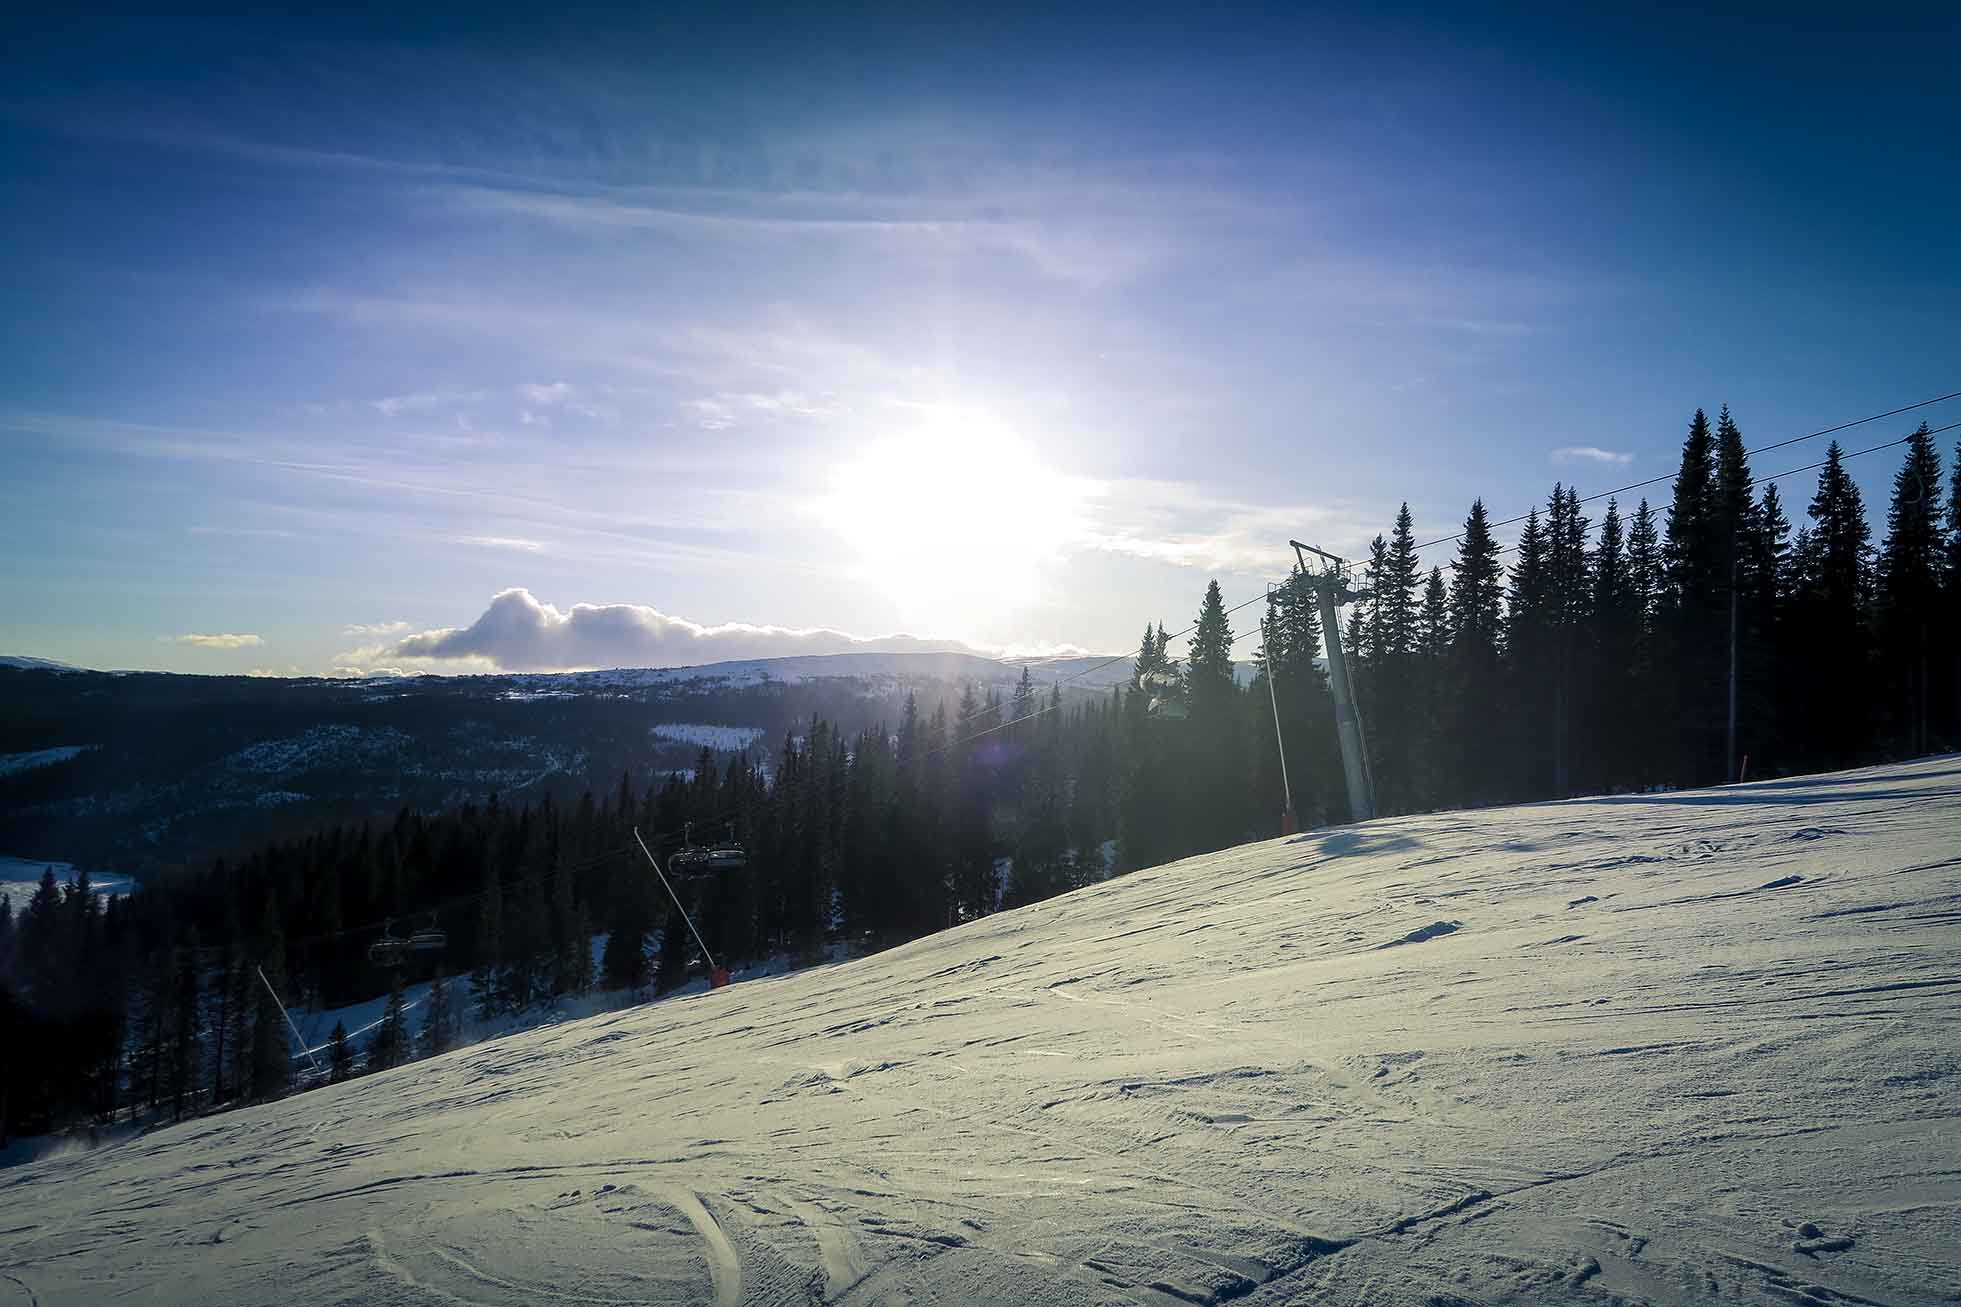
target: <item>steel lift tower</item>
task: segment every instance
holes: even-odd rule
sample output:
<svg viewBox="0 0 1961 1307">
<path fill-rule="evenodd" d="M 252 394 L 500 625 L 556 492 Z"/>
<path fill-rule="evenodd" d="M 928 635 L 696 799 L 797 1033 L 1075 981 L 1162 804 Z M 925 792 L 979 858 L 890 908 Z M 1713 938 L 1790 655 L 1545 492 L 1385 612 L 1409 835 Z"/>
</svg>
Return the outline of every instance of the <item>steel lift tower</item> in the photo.
<svg viewBox="0 0 1961 1307">
<path fill-rule="evenodd" d="M 1353 821 L 1367 821 L 1375 815 L 1374 784 L 1367 751 L 1365 732 L 1341 642 L 1338 607 L 1368 596 L 1348 586 L 1346 561 L 1337 556 L 1290 539 L 1300 565 L 1297 582 L 1311 587 L 1316 594 L 1336 711 L 1336 721 Z M 1313 554 L 1325 564 L 1318 569 L 1306 563 L 1306 554 Z"/>
</svg>

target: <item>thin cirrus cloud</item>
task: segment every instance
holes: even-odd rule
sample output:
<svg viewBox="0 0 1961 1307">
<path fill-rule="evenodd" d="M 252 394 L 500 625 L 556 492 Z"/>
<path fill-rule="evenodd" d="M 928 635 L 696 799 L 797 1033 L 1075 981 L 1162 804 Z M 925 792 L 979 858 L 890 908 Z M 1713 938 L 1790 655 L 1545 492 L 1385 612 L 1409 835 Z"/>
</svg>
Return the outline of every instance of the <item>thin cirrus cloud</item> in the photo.
<svg viewBox="0 0 1961 1307">
<path fill-rule="evenodd" d="M 1605 465 L 1626 465 L 1631 463 L 1634 457 L 1632 453 L 1609 450 L 1594 446 L 1568 446 L 1553 451 L 1553 458 L 1559 462 L 1587 461 Z"/>
<path fill-rule="evenodd" d="M 258 647 L 264 643 L 262 637 L 256 634 L 237 634 L 231 633 L 209 634 L 188 633 L 175 636 L 173 642 L 213 650 L 233 650 Z"/>
<path fill-rule="evenodd" d="M 529 553 L 542 553 L 546 551 L 546 546 L 543 542 L 527 538 L 483 535 L 457 536 L 455 542 L 488 549 L 506 550 Z"/>
<path fill-rule="evenodd" d="M 908 635 L 864 638 L 833 630 L 736 623 L 705 625 L 636 604 L 576 604 L 567 612 L 536 599 L 528 590 L 513 587 L 496 595 L 484 613 L 468 627 L 431 630 L 410 636 L 384 652 L 389 659 L 426 663 L 472 660 L 507 671 L 550 671 L 623 667 L 690 666 L 723 661 L 854 652 L 980 653 L 962 642 L 924 639 Z"/>
<path fill-rule="evenodd" d="M 375 623 L 358 623 L 345 626 L 342 631 L 343 636 L 356 637 L 384 637 L 402 634 L 410 629 L 410 622 L 397 620 Z"/>
</svg>

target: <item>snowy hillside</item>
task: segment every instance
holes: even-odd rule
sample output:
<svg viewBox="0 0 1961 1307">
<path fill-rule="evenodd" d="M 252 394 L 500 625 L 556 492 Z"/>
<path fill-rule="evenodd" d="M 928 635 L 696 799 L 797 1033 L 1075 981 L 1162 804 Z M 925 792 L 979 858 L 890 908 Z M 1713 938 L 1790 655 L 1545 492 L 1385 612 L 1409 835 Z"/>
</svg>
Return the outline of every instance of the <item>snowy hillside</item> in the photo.
<svg viewBox="0 0 1961 1307">
<path fill-rule="evenodd" d="M 19 655 L 0 655 L 0 666 L 24 670 L 75 671 L 82 670 L 69 664 L 42 658 Z"/>
<path fill-rule="evenodd" d="M 1149 870 L 872 957 L 541 1029 L 268 1106 L 193 1122 L 99 1152 L 0 1171 L 0 1302 L 469 1303 L 1255 1303 L 1955 1303 L 1961 1264 L 1961 757 L 1735 788 L 1394 819 L 1263 843 Z"/>
</svg>

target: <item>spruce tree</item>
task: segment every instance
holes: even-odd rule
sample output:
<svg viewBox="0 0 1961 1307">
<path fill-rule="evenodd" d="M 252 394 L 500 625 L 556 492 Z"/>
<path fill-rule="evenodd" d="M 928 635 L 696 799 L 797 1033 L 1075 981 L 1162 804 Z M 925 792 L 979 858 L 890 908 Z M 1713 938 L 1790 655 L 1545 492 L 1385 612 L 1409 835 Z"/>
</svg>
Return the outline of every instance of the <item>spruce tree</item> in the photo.
<svg viewBox="0 0 1961 1307">
<path fill-rule="evenodd" d="M 1948 493 L 1948 532 L 1941 612 L 1942 619 L 1937 644 L 1948 652 L 1945 665 L 1947 692 L 1941 697 L 1945 707 L 1945 740 L 1961 743 L 1961 440 L 1957 440 L 1953 456 L 1954 469 Z"/>
<path fill-rule="evenodd" d="M 408 1060 L 410 1052 L 406 1022 L 401 974 L 398 969 L 393 975 L 390 993 L 382 1019 L 371 1041 L 367 1062 L 368 1071 L 385 1070 Z"/>
<path fill-rule="evenodd" d="M 430 1057 L 446 1051 L 454 1044 L 457 1023 L 446 973 L 439 968 L 424 1003 L 423 1020 L 417 1043 L 417 1051 L 421 1057 Z"/>
<path fill-rule="evenodd" d="M 1726 715 L 1727 604 L 1730 533 L 1718 492 L 1717 447 L 1704 412 L 1697 409 L 1685 439 L 1667 520 L 1665 545 L 1668 660 L 1673 701 L 1669 749 L 1678 783 L 1700 784 L 1721 779 L 1725 770 L 1722 757 Z"/>
<path fill-rule="evenodd" d="M 252 979 L 264 981 L 253 988 L 253 1014 L 250 1028 L 249 1059 L 250 1093 L 255 1099 L 266 1100 L 282 1096 L 290 1085 L 292 1070 L 288 1032 L 280 1005 L 273 995 L 286 984 L 284 939 L 275 901 L 268 899 L 257 953 L 262 958 Z"/>
<path fill-rule="evenodd" d="M 354 1050 L 344 1023 L 337 1021 L 330 1036 L 328 1047 L 329 1083 L 342 1083 L 354 1074 Z"/>
<path fill-rule="evenodd" d="M 504 958 L 502 894 L 501 877 L 495 862 L 486 862 L 480 901 L 476 945 L 476 965 L 471 978 L 471 988 L 477 1020 L 490 1022 L 503 1010 L 502 966 Z"/>
<path fill-rule="evenodd" d="M 1451 571 L 1449 623 L 1451 634 L 1447 702 L 1444 719 L 1450 791 L 1459 802 L 1484 803 L 1497 798 L 1490 755 L 1501 728 L 1500 652 L 1504 609 L 1503 572 L 1483 501 L 1476 500 L 1466 518 Z"/>
<path fill-rule="evenodd" d="M 1513 709 L 1505 732 L 1511 795 L 1538 795 L 1551 790 L 1550 754 L 1545 743 L 1555 712 L 1552 689 L 1554 673 L 1552 612 L 1554 593 L 1549 569 L 1547 533 L 1536 508 L 1529 513 L 1515 549 L 1506 606 L 1505 629 L 1506 691 Z"/>
<path fill-rule="evenodd" d="M 1934 711 L 1933 679 L 1942 578 L 1949 547 L 1942 528 L 1941 464 L 1926 422 L 1908 438 L 1904 460 L 1895 477 L 1888 512 L 1888 531 L 1875 571 L 1875 622 L 1880 679 L 1891 739 L 1911 754 L 1924 754 L 1930 749 Z"/>
<path fill-rule="evenodd" d="M 1444 752 L 1445 716 L 1449 708 L 1450 680 L 1449 654 L 1452 642 L 1449 599 L 1441 568 L 1433 566 L 1424 584 L 1421 604 L 1418 610 L 1414 666 L 1410 689 L 1414 718 L 1411 736 L 1411 762 L 1416 806 L 1433 809 L 1449 802 L 1448 767 Z"/>
<path fill-rule="evenodd" d="M 1665 591 L 1664 553 L 1655 513 L 1645 498 L 1640 501 L 1628 532 L 1627 575 L 1634 626 L 1634 643 L 1626 653 L 1629 703 L 1641 707 L 1630 725 L 1626 743 L 1630 782 L 1638 787 L 1654 784 L 1665 771 L 1662 760 L 1662 715 L 1655 707 L 1669 694 L 1664 682 L 1665 652 L 1659 614 Z"/>
<path fill-rule="evenodd" d="M 197 959 L 197 933 L 193 927 L 173 952 L 168 1027 L 170 1042 L 167 1058 L 168 1072 L 166 1089 L 171 1099 L 173 1120 L 181 1120 L 189 1103 L 195 1096 L 201 1069 L 203 1049 L 203 1032 L 200 975 Z"/>
<path fill-rule="evenodd" d="M 1546 541 L 1545 638 L 1551 673 L 1551 793 L 1560 798 L 1572 793 L 1571 767 L 1577 683 L 1583 678 L 1579 660 L 1584 650 L 1582 634 L 1591 600 L 1587 553 L 1588 521 L 1581 513 L 1577 492 L 1556 483 L 1549 504 Z"/>
<path fill-rule="evenodd" d="M 1185 807 L 1182 849 L 1217 848 L 1244 835 L 1247 822 L 1247 779 L 1243 772 L 1244 751 L 1240 746 L 1241 722 L 1233 659 L 1233 638 L 1218 582 L 1212 579 L 1205 590 L 1190 641 L 1185 680 L 1190 716 L 1183 732 L 1191 750 L 1187 757 L 1188 782 L 1181 786 Z"/>
<path fill-rule="evenodd" d="M 1610 498 L 1603 516 L 1599 538 L 1590 564 L 1592 587 L 1589 619 L 1585 636 L 1588 671 L 1582 681 L 1584 732 L 1592 759 L 1588 778 L 1594 787 L 1612 789 L 1632 783 L 1636 768 L 1629 746 L 1640 707 L 1633 676 L 1634 658 L 1640 635 L 1640 615 L 1617 500 Z"/>
<path fill-rule="evenodd" d="M 1860 492 L 1844 468 L 1841 447 L 1833 440 L 1808 514 L 1813 522 L 1800 563 L 1797 605 L 1805 685 L 1835 687 L 1832 693 L 1817 697 L 1811 717 L 1812 765 L 1845 766 L 1859 760 L 1866 750 L 1870 717 L 1870 645 L 1865 609 L 1870 587 L 1870 533 Z"/>
<path fill-rule="evenodd" d="M 1759 760 L 1752 769 L 1758 772 L 1784 766 L 1789 729 L 1782 709 L 1794 687 L 1790 679 L 1787 608 L 1794 581 L 1789 540 L 1791 529 L 1776 482 L 1768 482 L 1757 505 L 1748 566 L 1751 584 L 1739 622 L 1745 641 L 1741 666 L 1739 726 L 1743 748 Z"/>
</svg>

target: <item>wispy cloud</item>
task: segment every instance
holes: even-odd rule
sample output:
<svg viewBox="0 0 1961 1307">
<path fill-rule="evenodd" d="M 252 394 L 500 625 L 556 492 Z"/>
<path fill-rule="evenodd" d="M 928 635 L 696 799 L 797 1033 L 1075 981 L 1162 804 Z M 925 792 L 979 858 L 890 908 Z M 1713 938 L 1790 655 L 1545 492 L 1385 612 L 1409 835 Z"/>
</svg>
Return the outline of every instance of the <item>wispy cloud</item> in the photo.
<svg viewBox="0 0 1961 1307">
<path fill-rule="evenodd" d="M 1350 503 L 1261 503 L 1219 495 L 1191 483 L 1135 480 L 1114 483 L 1097 505 L 1081 543 L 1090 549 L 1207 571 L 1259 575 L 1283 575 L 1293 562 L 1284 541 L 1304 535 L 1336 550 L 1359 555 L 1367 541 L 1379 528 L 1380 514 Z"/>
<path fill-rule="evenodd" d="M 615 421 L 621 416 L 617 405 L 598 398 L 593 387 L 573 385 L 562 380 L 548 383 L 524 383 L 515 388 L 517 396 L 534 408 L 552 408 L 600 421 Z M 520 421 L 536 424 L 541 416 L 528 407 L 523 414 Z M 601 394 L 608 388 L 600 388 Z"/>
<path fill-rule="evenodd" d="M 216 650 L 234 650 L 261 646 L 264 642 L 261 636 L 254 634 L 201 634 L 191 633 L 165 638 L 176 643 Z"/>
<path fill-rule="evenodd" d="M 405 414 L 479 403 L 487 397 L 487 392 L 480 390 L 436 390 L 384 397 L 370 401 L 370 406 L 385 417 L 390 418 Z"/>
<path fill-rule="evenodd" d="M 205 524 L 200 524 L 187 527 L 189 534 L 201 536 L 261 538 L 296 538 L 298 533 L 290 530 L 273 528 L 260 528 Z"/>
<path fill-rule="evenodd" d="M 398 620 L 367 624 L 351 624 L 342 628 L 342 635 L 350 637 L 384 637 L 399 634 L 410 629 L 410 623 Z"/>
<path fill-rule="evenodd" d="M 989 193 L 955 205 L 944 196 L 920 196 L 908 201 L 846 193 L 817 196 L 693 191 L 688 205 L 621 198 L 618 194 L 562 193 L 473 185 L 445 185 L 430 188 L 426 198 L 467 216 L 513 217 L 608 232 L 643 230 L 669 237 L 721 241 L 876 241 L 880 249 L 925 258 L 1007 253 L 1045 277 L 1096 287 L 1125 283 L 1174 254 L 1180 246 L 1167 229 L 1176 221 L 1162 202 L 1138 204 L 1135 196 L 1108 212 L 1080 207 L 1058 212 L 1052 201 L 1070 192 L 1022 198 L 1043 205 L 1039 216 L 1003 205 L 1004 196 Z"/>
<path fill-rule="evenodd" d="M 546 552 L 547 548 L 544 542 L 526 538 L 484 535 L 456 536 L 456 542 L 483 548 L 509 550 L 532 553 Z"/>
<path fill-rule="evenodd" d="M 1570 446 L 1554 450 L 1552 457 L 1559 462 L 1587 461 L 1609 465 L 1628 465 L 1635 459 L 1633 453 L 1614 451 L 1594 446 Z"/>
</svg>

